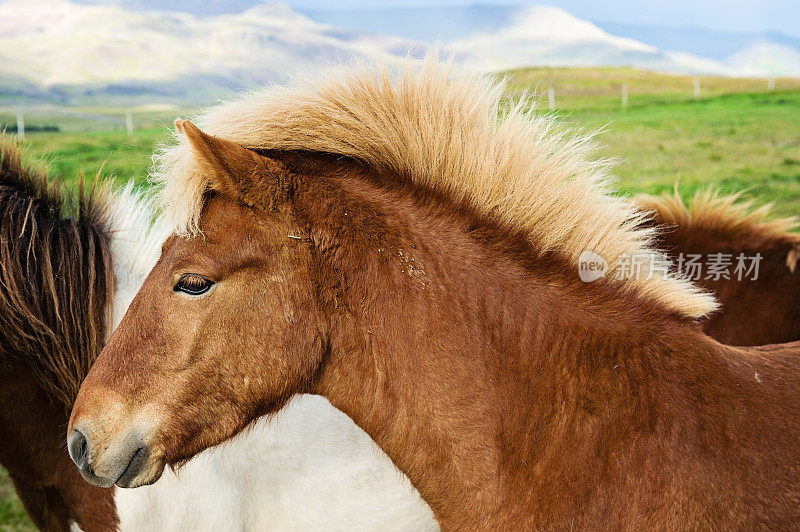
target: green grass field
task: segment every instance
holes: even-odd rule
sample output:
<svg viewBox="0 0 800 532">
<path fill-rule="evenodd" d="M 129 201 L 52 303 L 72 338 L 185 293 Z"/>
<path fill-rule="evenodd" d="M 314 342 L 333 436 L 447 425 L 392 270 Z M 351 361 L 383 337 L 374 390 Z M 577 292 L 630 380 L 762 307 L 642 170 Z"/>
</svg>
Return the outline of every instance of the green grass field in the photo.
<svg viewBox="0 0 800 532">
<path fill-rule="evenodd" d="M 683 195 L 687 196 L 699 188 L 716 187 L 725 192 L 744 191 L 759 203 L 774 202 L 776 214 L 791 215 L 800 214 L 800 90 L 770 94 L 756 93 L 720 96 L 701 101 L 631 108 L 624 112 L 580 111 L 564 113 L 565 118 L 589 127 L 599 127 L 607 124 L 607 131 L 599 136 L 603 155 L 619 158 L 618 189 L 627 193 L 643 192 L 656 193 L 670 190 L 677 181 Z"/>
<path fill-rule="evenodd" d="M 9 532 L 35 530 L 21 504 L 17 498 L 10 480 L 4 470 L 0 467 L 0 531 Z"/>
<path fill-rule="evenodd" d="M 725 192 L 744 192 L 759 203 L 774 203 L 775 214 L 790 215 L 800 214 L 800 79 L 776 79 L 774 90 L 767 90 L 767 80 L 700 77 L 701 98 L 695 101 L 693 77 L 668 75 L 620 66 L 616 68 L 532 68 L 503 73 L 508 78 L 511 94 L 534 91 L 544 112 L 548 111 L 547 88 L 554 87 L 556 112 L 563 119 L 590 130 L 604 129 L 597 139 L 602 144 L 601 155 L 618 159 L 618 190 L 623 193 L 660 193 L 671 189 L 677 181 L 683 196 L 690 196 L 696 189 L 714 186 Z M 622 108 L 620 91 L 623 82 L 628 87 L 628 107 Z"/>
<path fill-rule="evenodd" d="M 604 128 L 598 139 L 603 146 L 600 155 L 619 158 L 617 190 L 626 194 L 641 192 L 656 193 L 670 190 L 677 181 L 685 197 L 698 188 L 714 186 L 726 192 L 743 191 L 759 203 L 773 202 L 776 214 L 793 215 L 800 213 L 800 80 L 776 79 L 775 90 L 768 91 L 766 80 L 701 79 L 702 99 L 694 100 L 692 78 L 658 74 L 632 69 L 536 69 L 508 72 L 512 96 L 532 87 L 545 92 L 543 112 L 547 112 L 546 89 L 552 85 L 556 92 L 556 113 L 567 121 L 591 130 Z M 53 171 L 73 183 L 82 169 L 91 177 L 100 169 L 122 181 L 134 179 L 143 184 L 155 143 L 166 135 L 166 126 L 178 112 L 152 112 L 130 138 L 109 116 L 119 116 L 120 110 L 98 112 L 104 119 L 93 123 L 90 110 L 82 108 L 79 121 L 73 112 L 49 115 L 43 112 L 36 119 L 39 123 L 60 125 L 62 133 L 30 133 L 24 142 L 32 154 L 45 157 Z M 20 530 L 30 527 L 5 475 L 0 476 L 0 530 Z M 629 105 L 625 110 L 620 107 L 620 83 L 628 83 Z M 13 113 L 0 108 L 0 123 L 10 123 Z M 113 127 L 102 126 L 113 121 Z"/>
</svg>

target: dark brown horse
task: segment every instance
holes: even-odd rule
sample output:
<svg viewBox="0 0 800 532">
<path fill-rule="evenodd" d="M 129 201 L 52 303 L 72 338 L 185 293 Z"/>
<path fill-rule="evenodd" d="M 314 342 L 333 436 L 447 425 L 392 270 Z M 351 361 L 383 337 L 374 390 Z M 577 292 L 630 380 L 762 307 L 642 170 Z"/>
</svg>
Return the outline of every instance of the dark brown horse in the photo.
<svg viewBox="0 0 800 532">
<path fill-rule="evenodd" d="M 23 166 L 18 146 L 5 136 L 0 136 L 0 384 L 0 462 L 7 469 L 24 506 L 36 525 L 43 530 L 68 530 L 73 521 L 84 531 L 109 530 L 117 524 L 112 491 L 89 486 L 75 471 L 63 446 L 63 431 L 80 384 L 105 341 L 114 284 L 106 225 L 106 194 L 100 190 L 74 198 L 63 187 L 48 181 L 44 170 Z"/>
<path fill-rule="evenodd" d="M 657 246 L 668 253 L 672 261 L 682 269 L 684 274 L 718 296 L 722 308 L 703 323 L 706 333 L 723 343 L 734 345 L 757 345 L 800 340 L 800 272 L 796 272 L 797 261 L 800 256 L 800 235 L 793 232 L 797 225 L 794 219 L 770 219 L 768 205 L 754 210 L 749 203 L 739 201 L 739 195 L 722 196 L 711 190 L 697 193 L 687 207 L 678 194 L 660 197 L 640 197 L 637 201 L 642 208 L 654 214 L 653 222 L 660 227 Z M 711 271 L 711 260 L 716 258 L 721 267 L 716 271 Z"/>
<path fill-rule="evenodd" d="M 552 122 L 513 109 L 496 122 L 501 89 L 469 77 L 454 79 L 430 63 L 419 74 L 359 73 L 312 86 L 272 90 L 212 111 L 202 119 L 215 138 L 182 121 L 181 144 L 162 156 L 166 201 L 178 229 L 83 384 L 69 422 L 69 452 L 87 479 L 99 485 L 139 486 L 157 480 L 165 467 L 230 438 L 260 415 L 280 409 L 294 393 L 320 393 L 357 422 L 413 481 L 445 529 L 628 528 L 795 528 L 800 521 L 800 345 L 740 349 L 722 345 L 702 333 L 696 319 L 716 308 L 712 299 L 669 274 L 650 247 L 640 216 L 602 191 L 603 165 L 586 158 L 586 144 L 554 131 Z M 580 259 L 587 251 L 604 276 L 590 282 L 580 281 Z M 642 276 L 626 274 L 624 257 L 637 257 L 648 267 Z"/>
</svg>

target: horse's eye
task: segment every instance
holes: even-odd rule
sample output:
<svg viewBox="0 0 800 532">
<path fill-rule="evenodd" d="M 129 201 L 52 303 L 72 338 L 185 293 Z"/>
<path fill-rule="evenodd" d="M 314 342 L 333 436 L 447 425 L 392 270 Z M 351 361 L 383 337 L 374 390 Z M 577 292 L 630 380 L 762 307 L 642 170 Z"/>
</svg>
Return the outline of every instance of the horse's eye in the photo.
<svg viewBox="0 0 800 532">
<path fill-rule="evenodd" d="M 182 275 L 173 289 L 176 292 L 182 292 L 191 295 L 201 295 L 208 291 L 214 284 L 213 282 L 198 274 L 186 274 Z"/>
</svg>

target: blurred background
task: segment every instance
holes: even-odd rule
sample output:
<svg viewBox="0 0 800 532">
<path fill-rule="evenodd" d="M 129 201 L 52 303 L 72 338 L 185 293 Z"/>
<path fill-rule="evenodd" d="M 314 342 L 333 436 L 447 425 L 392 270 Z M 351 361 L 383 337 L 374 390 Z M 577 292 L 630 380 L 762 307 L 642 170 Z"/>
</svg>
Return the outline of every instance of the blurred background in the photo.
<svg viewBox="0 0 800 532">
<path fill-rule="evenodd" d="M 144 185 L 153 147 L 177 116 L 190 116 L 201 108 L 266 83 L 274 82 L 342 60 L 357 59 L 399 65 L 408 54 L 418 58 L 435 45 L 466 67 L 508 78 L 510 100 L 527 91 L 538 96 L 538 110 L 590 129 L 601 129 L 602 155 L 618 158 L 619 193 L 664 192 L 679 182 L 683 196 L 712 185 L 727 193 L 743 191 L 758 203 L 774 202 L 776 214 L 796 215 L 800 206 L 800 3 L 795 0 L 673 0 L 669 2 L 633 0 L 563 0 L 545 4 L 460 0 L 404 0 L 354 1 L 288 0 L 282 3 L 247 0 L 0 0 L 0 129 L 22 138 L 30 156 L 45 157 L 53 173 L 72 184 L 83 169 L 90 176 L 101 170 L 121 181 L 133 179 Z M 0 530 L 26 530 L 32 528 L 0 469 Z"/>
</svg>

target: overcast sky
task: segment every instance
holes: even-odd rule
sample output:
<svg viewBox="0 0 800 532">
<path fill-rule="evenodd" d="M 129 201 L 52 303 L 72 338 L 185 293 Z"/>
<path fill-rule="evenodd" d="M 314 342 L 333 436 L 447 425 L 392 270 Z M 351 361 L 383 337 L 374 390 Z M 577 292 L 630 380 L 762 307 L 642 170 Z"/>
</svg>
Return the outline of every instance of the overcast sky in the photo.
<svg viewBox="0 0 800 532">
<path fill-rule="evenodd" d="M 539 2 L 480 0 L 360 0 L 282 0 L 295 7 L 310 9 L 334 9 L 445 5 L 496 4 L 511 5 L 542 4 L 562 7 L 577 17 L 597 21 L 669 26 L 691 26 L 727 30 L 763 32 L 773 30 L 800 37 L 800 0 L 617 0 L 547 0 Z"/>
</svg>

